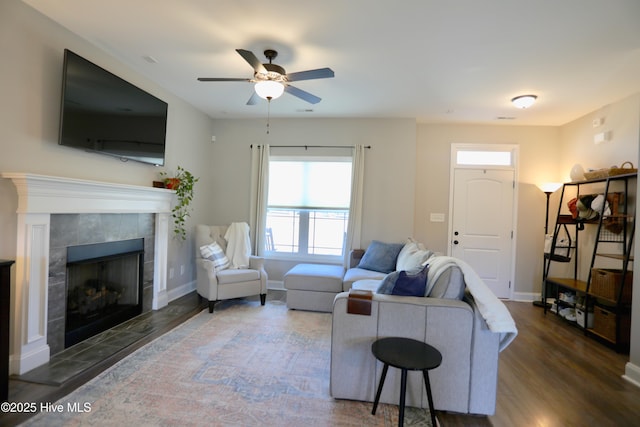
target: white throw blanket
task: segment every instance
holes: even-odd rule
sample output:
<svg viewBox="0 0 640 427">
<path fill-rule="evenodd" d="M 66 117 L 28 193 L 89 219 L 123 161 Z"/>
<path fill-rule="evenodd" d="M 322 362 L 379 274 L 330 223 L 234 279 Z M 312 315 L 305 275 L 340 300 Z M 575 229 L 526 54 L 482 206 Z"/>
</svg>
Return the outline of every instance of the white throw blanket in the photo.
<svg viewBox="0 0 640 427">
<path fill-rule="evenodd" d="M 231 264 L 230 268 L 239 269 L 249 267 L 249 259 L 251 252 L 251 244 L 249 234 L 249 225 L 243 221 L 242 223 L 236 222 L 230 225 L 227 230 L 224 237 L 227 242 L 226 256 L 229 258 Z"/>
<path fill-rule="evenodd" d="M 507 308 L 502 301 L 500 301 L 469 264 L 460 259 L 446 256 L 433 256 L 428 261 L 429 266 L 427 283 L 432 286 L 440 275 L 449 267 L 455 265 L 459 267 L 463 274 L 466 286 L 473 297 L 480 313 L 486 322 L 489 328 L 492 332 L 501 334 L 500 345 L 500 352 L 509 345 L 517 335 L 518 331 L 514 321 Z"/>
</svg>

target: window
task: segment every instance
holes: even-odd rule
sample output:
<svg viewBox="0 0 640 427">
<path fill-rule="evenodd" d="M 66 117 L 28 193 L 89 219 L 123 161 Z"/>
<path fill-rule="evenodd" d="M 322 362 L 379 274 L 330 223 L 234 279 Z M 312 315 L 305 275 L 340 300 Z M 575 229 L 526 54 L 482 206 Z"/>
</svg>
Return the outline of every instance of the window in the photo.
<svg viewBox="0 0 640 427">
<path fill-rule="evenodd" d="M 470 168 L 487 167 L 493 169 L 514 169 L 516 164 L 518 150 L 518 146 L 514 144 L 473 144 L 455 143 L 451 145 L 451 161 L 455 168 Z"/>
<path fill-rule="evenodd" d="M 509 151 L 457 151 L 457 165 L 475 165 L 498 166 L 510 166 L 512 163 L 512 153 Z"/>
<path fill-rule="evenodd" d="M 269 256 L 342 257 L 348 222 L 351 184 L 351 158 L 335 157 L 289 157 L 271 156 L 269 167 L 269 183 L 266 225 L 265 254 Z"/>
</svg>

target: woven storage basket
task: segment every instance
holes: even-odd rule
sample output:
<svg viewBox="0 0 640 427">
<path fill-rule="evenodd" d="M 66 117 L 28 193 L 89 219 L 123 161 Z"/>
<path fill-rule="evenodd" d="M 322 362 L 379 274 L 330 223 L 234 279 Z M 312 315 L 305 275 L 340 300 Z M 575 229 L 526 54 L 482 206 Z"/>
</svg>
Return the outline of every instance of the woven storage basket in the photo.
<svg viewBox="0 0 640 427">
<path fill-rule="evenodd" d="M 593 315 L 594 319 L 593 324 L 593 331 L 604 337 L 613 343 L 625 345 L 630 342 L 630 315 L 627 313 L 617 315 L 613 312 L 599 306 L 595 306 Z M 616 330 L 618 326 L 620 329 L 619 342 L 617 341 Z"/>
<path fill-rule="evenodd" d="M 594 306 L 594 318 L 593 329 L 598 333 L 603 336 L 612 341 L 616 341 L 616 319 L 615 314 L 598 306 Z"/>
<path fill-rule="evenodd" d="M 589 288 L 589 293 L 597 297 L 605 298 L 609 300 L 616 301 L 619 295 L 622 277 L 622 270 L 616 269 L 612 269 L 592 268 L 591 282 Z M 627 271 L 625 278 L 625 284 L 621 298 L 621 302 L 631 302 L 632 294 L 633 271 Z"/>
<path fill-rule="evenodd" d="M 638 168 L 634 168 L 634 165 L 630 162 L 625 162 L 618 168 L 619 167 L 614 167 L 610 168 L 608 174 L 609 176 L 613 176 L 625 174 L 636 173 Z M 629 165 L 626 168 L 625 165 Z"/>
<path fill-rule="evenodd" d="M 597 169 L 599 170 L 587 171 L 589 172 L 584 172 L 584 175 L 585 179 L 589 180 L 594 179 L 605 178 L 609 176 L 609 169 Z"/>
</svg>

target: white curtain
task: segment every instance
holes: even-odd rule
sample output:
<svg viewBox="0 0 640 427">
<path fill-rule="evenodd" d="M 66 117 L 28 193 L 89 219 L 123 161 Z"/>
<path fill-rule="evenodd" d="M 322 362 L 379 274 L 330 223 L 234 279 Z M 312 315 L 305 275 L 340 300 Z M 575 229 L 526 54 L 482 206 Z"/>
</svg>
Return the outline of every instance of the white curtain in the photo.
<svg viewBox="0 0 640 427">
<path fill-rule="evenodd" d="M 352 171 L 351 195 L 348 225 L 344 251 L 344 266 L 348 268 L 350 252 L 353 249 L 357 249 L 361 248 L 362 211 L 364 184 L 364 167 L 365 145 L 356 145 L 353 150 Z"/>
<path fill-rule="evenodd" d="M 250 227 L 252 231 L 252 237 L 253 253 L 258 256 L 263 256 L 265 247 L 266 210 L 268 193 L 269 161 L 269 157 L 270 149 L 268 144 L 263 145 L 253 145 L 251 148 L 251 190 L 250 213 Z"/>
</svg>

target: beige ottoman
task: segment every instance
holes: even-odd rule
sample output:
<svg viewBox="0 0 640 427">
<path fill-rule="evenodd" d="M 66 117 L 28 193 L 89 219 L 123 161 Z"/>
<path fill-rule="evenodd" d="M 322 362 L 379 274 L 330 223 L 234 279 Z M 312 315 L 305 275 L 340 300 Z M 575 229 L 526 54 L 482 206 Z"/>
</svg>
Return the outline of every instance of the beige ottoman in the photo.
<svg viewBox="0 0 640 427">
<path fill-rule="evenodd" d="M 284 286 L 287 291 L 286 299 L 288 308 L 293 309 L 327 312 L 332 312 L 333 302 L 336 295 L 343 291 L 343 286 L 344 268 L 338 265 L 316 264 L 298 264 L 290 270 L 284 275 Z"/>
</svg>

